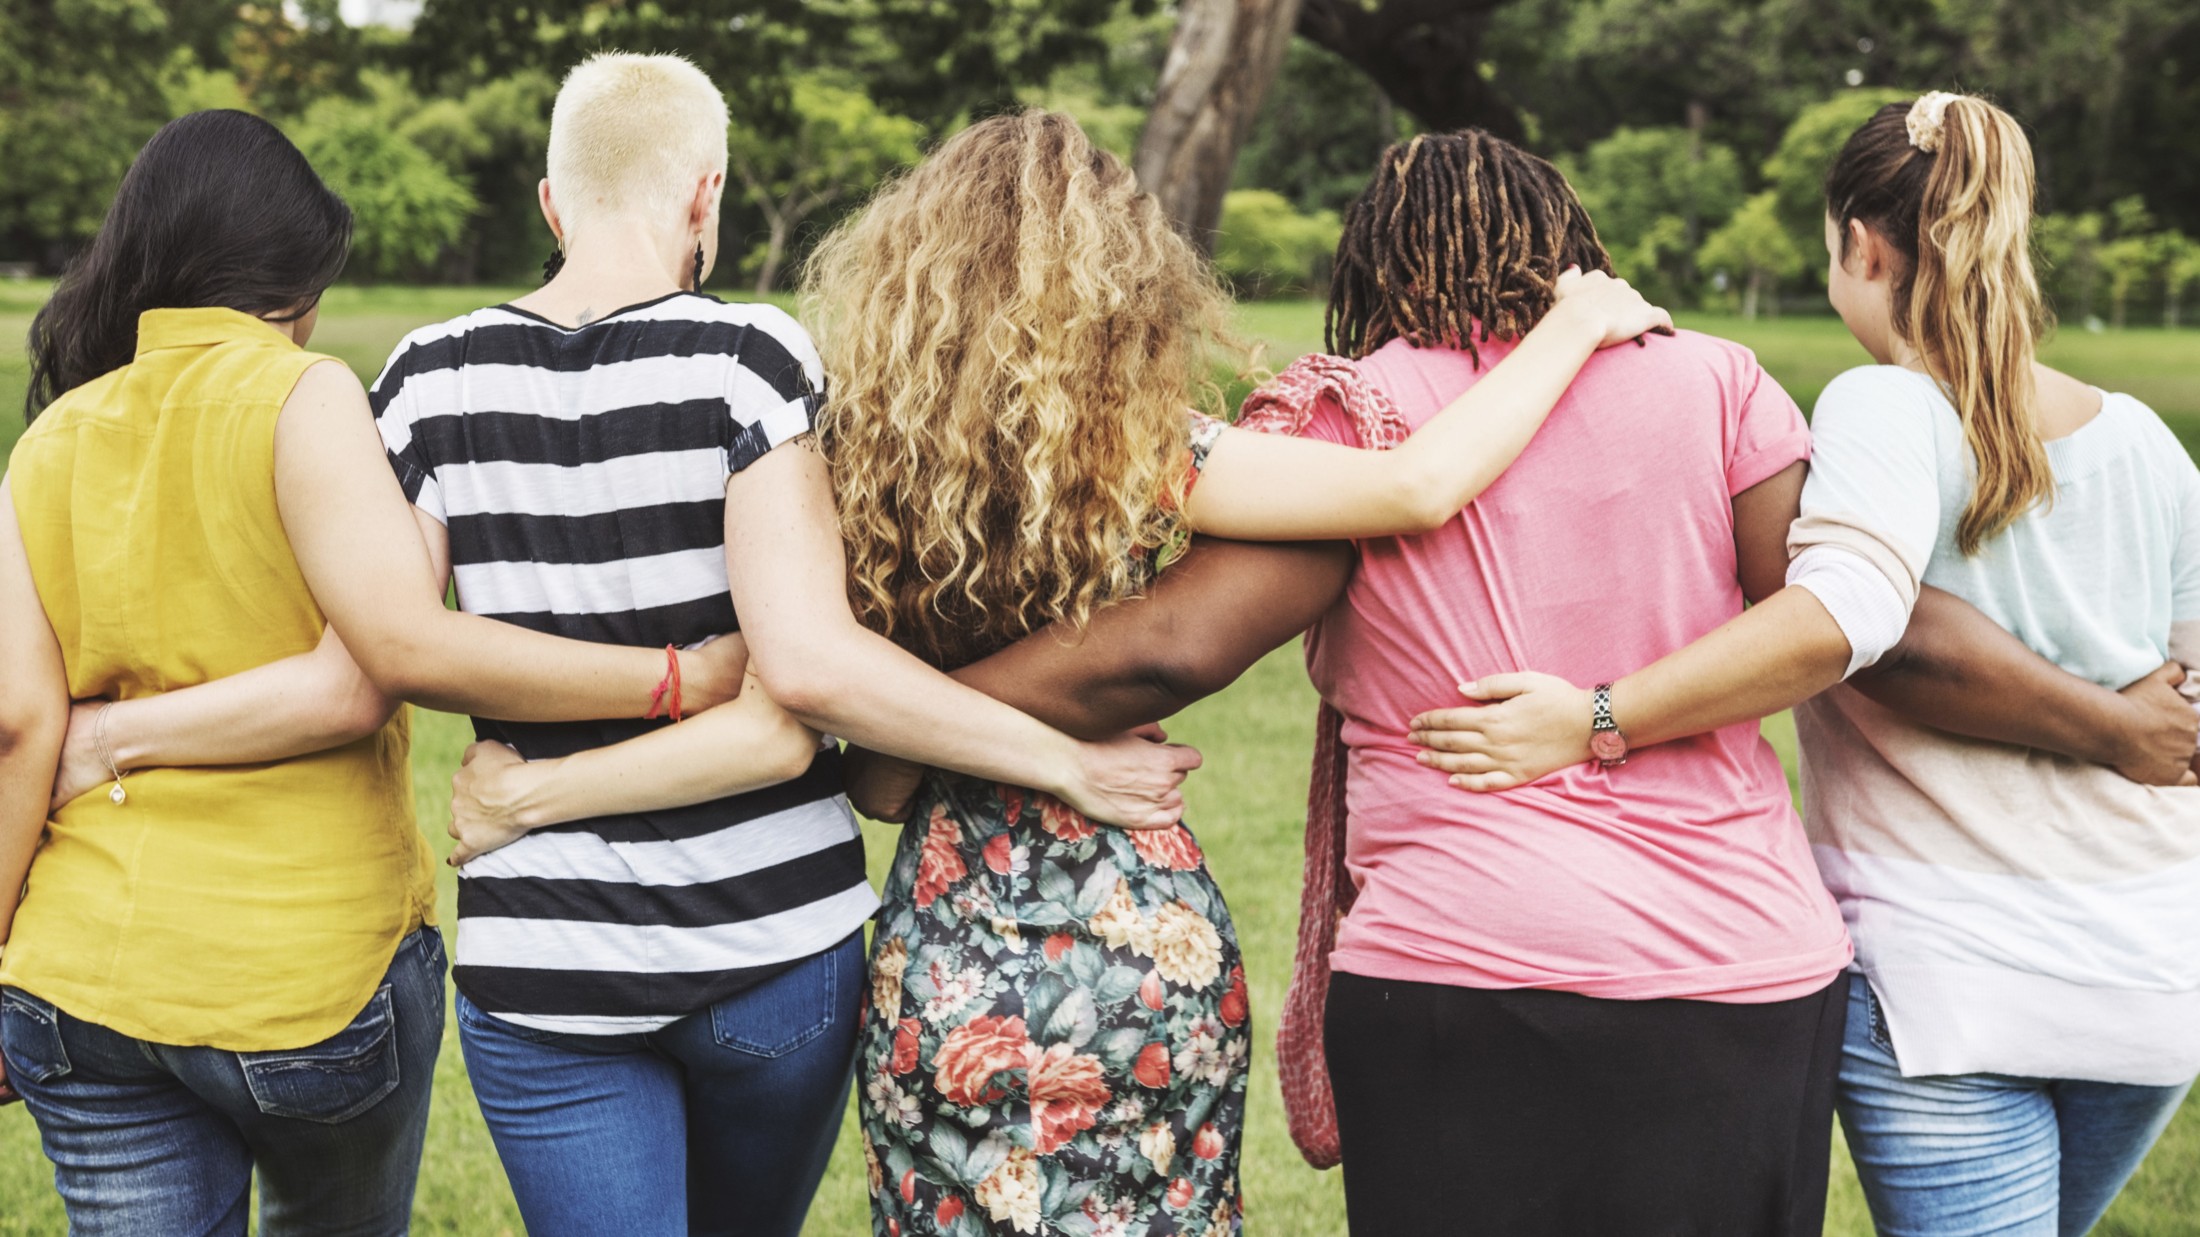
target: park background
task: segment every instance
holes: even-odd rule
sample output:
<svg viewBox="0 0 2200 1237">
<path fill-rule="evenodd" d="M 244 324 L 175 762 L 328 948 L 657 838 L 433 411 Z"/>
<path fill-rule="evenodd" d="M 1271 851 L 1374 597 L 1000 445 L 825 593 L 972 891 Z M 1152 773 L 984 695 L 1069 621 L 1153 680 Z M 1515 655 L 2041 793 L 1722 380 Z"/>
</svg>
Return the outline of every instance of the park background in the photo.
<svg viewBox="0 0 2200 1237">
<path fill-rule="evenodd" d="M 2048 361 L 2151 403 L 2190 448 L 2200 446 L 2200 332 L 2179 327 L 2200 266 L 2200 0 L 1033 0 L 0 0 L 0 454 L 21 434 L 25 332 L 62 266 L 92 232 L 135 149 L 167 118 L 200 107 L 246 107 L 282 124 L 359 213 L 357 247 L 313 342 L 370 379 L 404 331 L 521 292 L 550 248 L 532 201 L 558 73 L 595 48 L 683 52 L 708 70 L 732 100 L 735 129 L 716 294 L 792 302 L 804 252 L 882 179 L 973 118 L 1023 104 L 1065 109 L 1126 159 L 1215 258 L 1270 369 L 1323 345 L 1321 297 L 1340 216 L 1388 140 L 1477 123 L 1555 157 L 1580 186 L 1621 271 L 1700 328 L 1745 342 L 1806 409 L 1828 378 L 1867 359 L 1823 307 L 1818 179 L 1841 139 L 1879 104 L 1933 88 L 1970 88 L 2001 100 L 2033 131 L 2041 174 L 2040 258 L 2060 325 Z M 1292 955 L 1313 699 L 1292 647 L 1171 725 L 1209 758 L 1188 789 L 1191 815 L 1242 933 L 1260 1033 L 1243 1173 L 1254 1233 L 1324 1235 L 1344 1232 L 1339 1177 L 1305 1168 L 1283 1127 L 1270 1037 Z M 416 1212 L 416 1232 L 473 1235 L 521 1231 L 451 1035 L 446 1038 Z M 2200 1234 L 2200 1099 L 2189 1104 L 2099 1231 L 2168 1237 Z M 60 1234 L 65 1226 L 31 1122 L 18 1105 L 0 1111 L 0 1234 Z M 442 851 L 448 776 L 469 733 L 462 719 L 422 712 L 415 723 L 415 786 L 422 827 Z M 848 1124 L 807 1231 L 831 1236 L 868 1231 L 863 1166 Z M 1853 1174 L 1837 1147 L 1829 1233 L 1870 1232 Z M 893 829 L 867 825 L 875 878 L 891 852 Z M 1765 727 L 1793 774 L 1791 726 L 1775 717 Z"/>
</svg>

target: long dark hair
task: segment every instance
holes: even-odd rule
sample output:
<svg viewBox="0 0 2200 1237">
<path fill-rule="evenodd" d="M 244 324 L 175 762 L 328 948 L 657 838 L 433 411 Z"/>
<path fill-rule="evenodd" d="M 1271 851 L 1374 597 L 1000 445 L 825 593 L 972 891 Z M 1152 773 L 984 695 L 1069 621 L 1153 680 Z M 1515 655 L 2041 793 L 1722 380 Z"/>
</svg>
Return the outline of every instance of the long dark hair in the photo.
<svg viewBox="0 0 2200 1237">
<path fill-rule="evenodd" d="M 1852 220 L 1861 222 L 1893 247 L 1900 258 L 1892 280 L 1892 325 L 1946 389 L 1959 412 L 1974 460 L 1974 489 L 1958 524 L 1958 550 L 1968 556 L 2026 512 L 2054 498 L 2054 474 L 2035 420 L 2034 360 L 2037 341 L 2049 322 L 2029 251 L 2035 184 L 2032 151 L 2021 127 L 2008 113 L 1981 98 L 1933 94 L 1910 104 L 1889 104 L 1850 136 L 1828 173 L 1825 199 L 1847 258 Z"/>
<path fill-rule="evenodd" d="M 133 360 L 139 315 L 149 309 L 223 307 L 284 322 L 309 312 L 346 262 L 353 218 L 345 202 L 325 186 L 299 151 L 274 125 L 240 110 L 195 112 L 168 123 L 149 140 L 123 178 L 98 234 L 67 270 L 30 327 L 31 368 L 24 413 L 28 421 L 64 392 Z"/>
<path fill-rule="evenodd" d="M 1516 338 L 1535 326 L 1555 302 L 1555 279 L 1569 266 L 1609 273 L 1612 265 L 1589 216 L 1564 176 L 1552 164 L 1479 128 L 1421 136 L 1386 149 L 1371 183 L 1348 211 L 1335 262 L 1325 326 L 1327 350 L 1356 359 L 1399 337 L 1418 347 L 1464 348 L 1479 362 L 1475 338 Z"/>
</svg>

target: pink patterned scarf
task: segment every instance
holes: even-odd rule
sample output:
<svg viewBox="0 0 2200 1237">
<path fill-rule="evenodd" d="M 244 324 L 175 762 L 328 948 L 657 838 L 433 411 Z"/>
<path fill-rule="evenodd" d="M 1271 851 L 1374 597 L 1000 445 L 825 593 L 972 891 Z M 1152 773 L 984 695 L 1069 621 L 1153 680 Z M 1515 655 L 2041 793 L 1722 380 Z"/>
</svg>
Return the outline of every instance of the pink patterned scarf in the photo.
<svg viewBox="0 0 2200 1237">
<path fill-rule="evenodd" d="M 1342 716 L 1325 702 L 1318 712 L 1305 835 L 1305 861 L 1298 943 L 1278 1033 L 1279 1074 L 1290 1132 L 1305 1159 L 1316 1168 L 1331 1168 L 1342 1159 L 1334 1103 L 1323 1044 L 1323 1017 L 1337 928 L 1356 892 L 1345 866 L 1346 814 L 1345 787 L 1347 750 L 1341 739 Z M 1246 400 L 1237 425 L 1261 432 L 1303 435 L 1321 399 L 1334 399 L 1354 425 L 1362 446 L 1383 451 L 1403 443 L 1411 431 L 1395 404 L 1350 362 L 1334 356 L 1313 353 L 1298 360 Z"/>
</svg>

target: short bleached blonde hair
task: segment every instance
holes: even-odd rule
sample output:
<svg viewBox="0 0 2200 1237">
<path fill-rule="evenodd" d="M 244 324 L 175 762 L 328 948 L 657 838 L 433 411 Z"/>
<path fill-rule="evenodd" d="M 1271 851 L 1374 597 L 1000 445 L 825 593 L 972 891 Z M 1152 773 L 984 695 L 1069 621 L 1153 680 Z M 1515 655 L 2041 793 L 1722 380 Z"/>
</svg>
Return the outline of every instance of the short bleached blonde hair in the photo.
<svg viewBox="0 0 2200 1237">
<path fill-rule="evenodd" d="M 609 52 L 593 56 L 568 72 L 554 103 L 546 167 L 554 202 L 568 229 L 612 213 L 630 212 L 667 217 L 686 206 L 698 177 L 723 172 L 727 166 L 728 109 L 722 93 L 698 67 L 678 55 Z"/>
</svg>

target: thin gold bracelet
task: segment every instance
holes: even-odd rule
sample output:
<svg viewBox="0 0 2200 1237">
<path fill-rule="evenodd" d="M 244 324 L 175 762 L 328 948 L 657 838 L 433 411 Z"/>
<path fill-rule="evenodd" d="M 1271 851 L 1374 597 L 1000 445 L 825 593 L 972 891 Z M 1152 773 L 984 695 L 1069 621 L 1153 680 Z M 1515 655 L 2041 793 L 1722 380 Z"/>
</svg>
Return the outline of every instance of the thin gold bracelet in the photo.
<svg viewBox="0 0 2200 1237">
<path fill-rule="evenodd" d="M 93 739 L 96 754 L 113 778 L 114 783 L 109 793 L 110 801 L 117 806 L 125 805 L 128 797 L 123 784 L 124 775 L 117 766 L 107 742 L 106 729 L 108 714 L 117 702 L 110 702 L 102 706 L 95 716 Z"/>
</svg>

